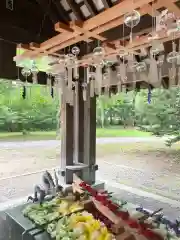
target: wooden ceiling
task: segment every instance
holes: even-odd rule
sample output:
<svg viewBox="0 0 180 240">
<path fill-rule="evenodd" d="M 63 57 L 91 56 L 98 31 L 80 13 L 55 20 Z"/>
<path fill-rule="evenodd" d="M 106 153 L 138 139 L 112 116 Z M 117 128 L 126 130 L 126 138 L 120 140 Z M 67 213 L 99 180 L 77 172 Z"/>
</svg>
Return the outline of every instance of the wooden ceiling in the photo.
<svg viewBox="0 0 180 240">
<path fill-rule="evenodd" d="M 5 0 L 0 2 L 0 38 L 18 43 L 41 42 L 57 34 L 54 30 L 54 24 L 58 22 L 67 23 L 71 21 L 76 20 L 84 21 L 94 16 L 108 8 L 118 3 L 118 0 L 22 0 L 11 0 L 13 3 L 13 10 L 8 9 L 6 2 L 9 0 Z"/>
<path fill-rule="evenodd" d="M 40 54 L 53 54 L 57 55 L 59 51 L 82 42 L 88 42 L 90 47 L 89 53 L 92 51 L 91 45 L 94 46 L 97 40 L 103 43 L 107 51 L 111 51 L 116 53 L 116 49 L 121 47 L 121 40 L 124 34 L 125 38 L 129 36 L 130 30 L 128 27 L 123 28 L 124 14 L 133 9 L 137 9 L 141 15 L 141 20 L 137 27 L 133 29 L 134 36 L 137 35 L 142 38 L 134 42 L 133 40 L 133 46 L 128 47 L 138 49 L 139 41 L 142 45 L 147 42 L 147 35 L 151 30 L 153 20 L 152 19 L 153 15 L 167 8 L 168 10 L 173 11 L 178 18 L 180 14 L 179 2 L 172 0 L 165 1 L 161 0 L 123 0 L 119 1 L 111 0 L 37 0 L 33 0 L 33 6 L 37 5 L 40 10 L 45 13 L 41 23 L 35 25 L 40 26 L 39 41 L 41 37 L 47 36 L 47 40 L 38 44 L 38 41 L 31 41 L 26 45 L 20 45 L 27 50 L 22 57 L 36 57 Z M 31 31 L 35 30 L 33 21 L 35 20 L 30 19 L 32 26 Z M 163 36 L 164 42 L 168 41 L 169 39 Z M 44 20 L 49 21 L 47 25 Z"/>
<path fill-rule="evenodd" d="M 65 48 L 69 49 L 72 46 L 76 44 L 81 44 L 81 46 L 88 45 L 88 49 L 86 53 L 91 52 L 94 46 L 96 46 L 98 39 L 105 46 L 107 51 L 117 54 L 117 50 L 121 47 L 121 42 L 123 35 L 123 30 L 124 14 L 133 9 L 137 9 L 141 15 L 141 20 L 138 26 L 133 29 L 133 36 L 138 35 L 138 39 L 133 40 L 133 45 L 127 45 L 131 52 L 138 50 L 140 45 L 148 46 L 147 39 L 147 34 L 151 32 L 152 22 L 152 17 L 153 13 L 160 12 L 166 8 L 175 13 L 180 18 L 180 1 L 172 0 L 101 0 L 15 0 L 6 0 L 9 1 L 13 1 L 13 10 L 7 9 L 6 1 L 0 1 L 0 38 L 17 44 L 21 43 L 26 50 L 26 52 L 22 56 L 35 57 L 41 54 L 54 54 L 56 55 Z M 125 39 L 129 40 L 128 37 L 130 32 L 129 28 L 125 27 L 124 30 Z M 162 41 L 166 42 L 171 39 L 167 37 L 163 37 Z M 153 7 L 154 11 L 152 11 L 152 3 Z"/>
</svg>

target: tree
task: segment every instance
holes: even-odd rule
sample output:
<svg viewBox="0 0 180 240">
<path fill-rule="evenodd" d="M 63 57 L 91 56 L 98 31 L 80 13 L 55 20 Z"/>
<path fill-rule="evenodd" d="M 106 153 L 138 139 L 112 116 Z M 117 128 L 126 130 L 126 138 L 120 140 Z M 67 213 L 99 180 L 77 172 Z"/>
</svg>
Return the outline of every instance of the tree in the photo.
<svg viewBox="0 0 180 240">
<path fill-rule="evenodd" d="M 24 131 L 47 130 L 55 130 L 57 126 L 57 118 L 56 118 L 58 106 L 59 106 L 59 102 L 57 98 L 53 98 L 50 96 L 50 92 L 45 91 L 45 87 L 37 86 L 30 86 L 26 88 L 26 97 L 24 100 L 22 97 L 22 88 L 18 85 L 13 85 L 10 81 L 6 82 L 1 80 L 0 85 L 0 131 Z"/>
</svg>

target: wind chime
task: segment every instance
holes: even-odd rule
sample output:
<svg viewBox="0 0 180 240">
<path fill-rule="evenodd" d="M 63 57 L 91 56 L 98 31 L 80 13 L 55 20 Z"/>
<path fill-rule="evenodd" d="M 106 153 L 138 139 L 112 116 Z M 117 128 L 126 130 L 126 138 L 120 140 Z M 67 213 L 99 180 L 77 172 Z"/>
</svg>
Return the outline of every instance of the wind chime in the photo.
<svg viewBox="0 0 180 240">
<path fill-rule="evenodd" d="M 98 40 L 98 46 L 93 51 L 90 61 L 83 60 L 79 60 L 80 48 L 77 46 L 73 46 L 68 54 L 62 54 L 57 57 L 47 56 L 42 58 L 48 62 L 47 77 L 47 88 L 50 89 L 52 97 L 54 94 L 54 88 L 60 98 L 62 92 L 65 96 L 66 102 L 73 106 L 74 104 L 75 94 L 79 94 L 78 89 L 80 84 L 82 88 L 83 101 L 87 101 L 87 90 L 90 89 L 90 97 L 98 96 L 102 95 L 102 89 L 104 89 L 103 94 L 109 96 L 112 82 L 112 65 L 116 64 L 116 83 L 119 93 L 124 91 L 126 89 L 126 85 L 130 83 L 135 90 L 136 86 L 136 82 L 141 80 L 146 81 L 149 86 L 148 91 L 148 100 L 149 104 L 151 100 L 151 87 L 159 87 L 161 84 L 163 75 L 162 68 L 165 61 L 169 64 L 169 81 L 171 86 L 175 86 L 177 75 L 178 77 L 178 83 L 180 83 L 180 50 L 176 52 L 176 46 L 173 36 L 172 38 L 172 51 L 165 58 L 163 42 L 161 44 L 160 37 L 164 34 L 171 36 L 179 34 L 180 28 L 180 21 L 175 18 L 174 14 L 170 13 L 166 10 L 157 16 L 154 14 L 153 3 L 152 6 L 152 33 L 149 35 L 148 40 L 151 46 L 150 51 L 142 48 L 138 54 L 128 50 L 125 45 L 125 40 L 123 39 L 123 46 L 120 46 L 117 50 L 117 60 L 112 60 Z M 39 69 L 36 59 L 31 60 L 29 65 L 25 64 L 21 61 L 16 60 L 16 65 L 22 68 L 21 73 L 25 79 L 24 88 L 26 87 L 28 77 L 32 75 L 33 84 L 37 84 Z M 129 44 L 133 46 L 133 28 L 137 26 L 140 22 L 140 14 L 137 10 L 133 10 L 132 11 L 124 15 L 123 32 L 123 37 L 124 39 L 124 29 L 126 25 L 130 29 Z M 79 67 L 84 68 L 84 82 L 79 77 Z M 131 82 L 127 82 L 131 76 Z M 133 1 L 132 3 L 132 9 L 133 9 Z"/>
</svg>

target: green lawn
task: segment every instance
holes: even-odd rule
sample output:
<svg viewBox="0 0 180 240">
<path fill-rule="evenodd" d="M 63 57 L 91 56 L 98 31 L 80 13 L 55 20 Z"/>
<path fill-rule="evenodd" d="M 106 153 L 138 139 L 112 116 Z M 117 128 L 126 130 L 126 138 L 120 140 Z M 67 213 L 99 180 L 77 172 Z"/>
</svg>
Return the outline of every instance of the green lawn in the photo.
<svg viewBox="0 0 180 240">
<path fill-rule="evenodd" d="M 107 129 L 98 128 L 96 131 L 97 138 L 98 137 L 150 137 L 151 135 L 151 133 L 145 132 L 140 131 L 135 129 L 113 128 L 105 128 Z"/>
<path fill-rule="evenodd" d="M 26 140 L 24 141 L 33 140 L 52 140 L 56 139 L 56 132 L 54 131 L 47 131 L 42 132 L 38 131 L 39 132 L 32 132 L 28 134 L 23 136 L 22 133 L 19 132 L 15 133 L 0 133 L 0 141 L 19 141 Z M 98 128 L 96 132 L 98 138 L 103 137 L 147 137 L 151 136 L 151 134 L 146 132 L 142 132 L 138 130 L 134 129 L 128 129 L 114 128 L 110 128 L 102 129 Z"/>
</svg>

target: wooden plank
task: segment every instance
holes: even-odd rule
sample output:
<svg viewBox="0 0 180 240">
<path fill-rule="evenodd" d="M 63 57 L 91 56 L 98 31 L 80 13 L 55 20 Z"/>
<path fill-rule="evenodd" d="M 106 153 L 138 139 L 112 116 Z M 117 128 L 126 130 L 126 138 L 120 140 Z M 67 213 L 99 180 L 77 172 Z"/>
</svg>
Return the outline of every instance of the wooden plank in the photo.
<svg viewBox="0 0 180 240">
<path fill-rule="evenodd" d="M 119 224 L 121 221 L 121 219 L 117 216 L 107 207 L 103 205 L 101 205 L 103 204 L 93 198 L 92 199 L 92 200 L 97 209 L 105 216 L 111 221 L 115 224 Z"/>
<path fill-rule="evenodd" d="M 93 37 L 101 41 L 103 41 L 108 40 L 104 37 L 102 37 L 97 34 L 95 34 L 92 32 L 90 32 L 86 30 L 83 28 L 83 24 L 82 22 L 74 21 L 70 23 L 71 28 L 76 32 L 80 34 L 84 33 L 83 34 L 87 37 L 90 38 L 88 37 Z M 71 46 L 71 43 L 70 44 Z"/>
<path fill-rule="evenodd" d="M 40 44 L 32 42 L 29 44 L 29 48 L 33 50 L 34 49 L 39 49 L 40 48 Z"/>
<path fill-rule="evenodd" d="M 61 49 L 67 46 L 69 46 L 67 40 L 72 40 L 71 43 L 73 44 L 77 43 L 77 40 L 80 41 L 82 41 L 88 39 L 87 36 L 81 37 L 83 36 L 79 36 L 75 42 L 75 40 L 73 38 L 77 37 L 79 34 L 76 32 L 75 32 L 71 34 L 67 33 L 63 33 L 48 40 L 41 44 L 40 48 L 42 49 L 40 50 L 45 50 L 49 48 L 51 48 L 50 53 L 53 53 L 53 51 Z M 106 31 L 111 28 L 112 28 L 124 23 L 123 22 L 124 18 L 123 17 L 119 17 L 97 28 L 93 29 L 93 34 L 98 34 L 102 32 Z M 141 14 L 142 15 L 147 14 L 145 13 L 149 12 L 149 6 L 147 9 L 147 4 L 144 4 L 146 5 L 139 10 Z M 26 56 L 30 57 L 34 55 L 36 55 L 41 51 L 36 51 L 33 53 L 23 53 L 24 57 Z M 162 7 L 161 3 L 158 1 L 154 6 L 155 8 L 159 8 Z M 84 29 L 88 30 L 85 28 L 86 24 L 84 24 Z M 84 23 L 87 23 L 88 19 L 87 21 Z M 118 5 L 114 6 L 117 7 L 117 6 Z M 106 12 L 107 11 L 103 12 L 106 13 Z M 100 15 L 99 13 L 98 17 Z M 95 18 L 98 16 L 94 17 Z"/>
<path fill-rule="evenodd" d="M 76 20 L 74 23 L 74 21 L 70 23 L 70 27 L 75 31 L 74 34 L 76 34 L 77 37 L 76 38 L 72 37 L 72 38 L 68 40 L 63 42 L 56 46 L 51 48 L 48 52 L 51 53 L 58 51 L 70 45 L 76 44 L 77 42 L 84 41 L 92 37 L 93 37 L 100 40 L 101 41 L 105 41 L 106 39 L 106 38 L 99 36 L 96 34 L 95 34 L 92 32 L 87 31 L 80 27 L 80 22 L 78 26 L 78 22 Z M 114 47 L 113 44 L 109 44 L 108 47 L 111 48 L 115 49 L 115 45 Z M 81 34 L 84 33 L 84 35 L 83 36 L 79 35 Z"/>
<path fill-rule="evenodd" d="M 134 9 L 142 7 L 142 6 L 151 2 L 153 1 L 151 0 L 138 0 L 134 1 L 134 4 L 132 4 L 132 0 L 125 0 L 114 6 L 108 9 L 94 17 L 88 20 L 84 23 L 84 28 L 88 30 L 90 30 L 106 23 L 125 14 L 126 13 Z"/>
<path fill-rule="evenodd" d="M 59 22 L 55 24 L 55 30 L 58 32 L 63 32 L 61 33 L 65 32 L 63 33 L 68 32 L 70 32 L 74 34 L 77 34 L 77 36 L 82 33 L 78 31 L 76 31 L 72 28 L 70 24 L 72 23 L 70 22 L 69 26 L 63 23 Z M 88 37 L 83 41 L 90 42 L 94 40 L 89 37 Z"/>
<path fill-rule="evenodd" d="M 94 29 L 93 32 L 97 34 L 107 31 L 110 29 L 111 29 L 123 24 L 124 20 L 124 16 L 120 16 L 122 17 L 119 17 L 111 21 L 109 21 L 109 22 Z M 142 16 L 146 14 L 150 14 L 152 13 L 152 9 L 150 12 L 150 5 L 148 4 L 143 5 L 139 10 L 138 10 L 141 15 Z M 156 9 L 158 9 L 162 7 L 164 5 L 158 0 L 158 2 L 157 2 L 152 6 Z"/>
<path fill-rule="evenodd" d="M 57 22 L 55 25 L 55 31 L 62 33 L 72 33 L 73 32 L 72 28 L 71 28 L 67 25 L 61 22 Z"/>
<path fill-rule="evenodd" d="M 30 48 L 29 44 L 19 44 L 18 43 L 17 48 L 28 50 L 30 50 Z"/>
<path fill-rule="evenodd" d="M 174 2 L 176 1 L 173 0 L 169 0 L 167 1 L 163 1 L 164 5 L 168 10 L 176 15 L 176 17 L 180 17 L 180 8 L 179 10 L 178 6 L 176 6 Z"/>
<path fill-rule="evenodd" d="M 89 23 L 89 20 L 85 21 L 84 26 L 85 29 L 88 30 L 92 30 L 93 28 L 97 28 L 95 33 L 100 33 L 105 31 L 111 28 L 115 27 L 119 24 L 122 24 L 123 22 L 123 17 L 122 17 L 119 19 L 118 17 L 123 15 L 122 11 L 119 11 L 118 16 L 117 15 L 117 11 L 115 16 L 112 15 L 114 15 L 112 9 L 117 8 L 122 8 L 125 6 L 127 10 L 128 3 L 129 5 L 131 1 L 127 0 L 126 0 L 109 9 L 98 15 L 90 19 L 91 20 Z M 48 40 L 41 44 L 41 46 L 40 46 L 42 50 L 46 50 L 47 49 L 56 46 L 54 45 L 58 45 L 63 42 L 70 38 L 78 36 L 78 34 L 76 33 L 68 34 L 70 33 L 63 33 Z M 30 57 L 39 53 L 41 51 L 37 51 L 34 53 L 23 53 L 24 57 L 28 56 L 29 57 Z M 103 15 L 105 25 L 103 26 L 98 26 L 102 24 L 102 23 L 97 21 L 100 15 L 101 19 Z M 90 26 L 90 24 L 92 21 L 97 23 Z M 112 19 L 116 21 L 115 22 L 111 22 Z M 139 6 L 141 4 L 136 4 L 136 6 Z M 82 42 L 83 39 L 84 38 L 80 38 Z M 148 0 L 146 1 L 150 2 L 152 1 Z M 108 16 L 107 18 L 107 14 L 108 12 Z M 143 0 L 144 3 L 145 0 Z M 108 19 L 110 18 L 111 20 Z M 85 27 L 87 26 L 88 28 Z M 67 44 L 62 44 L 65 45 Z M 110 10 L 110 14 L 109 12 Z M 109 22 L 110 20 L 110 24 Z"/>
</svg>

